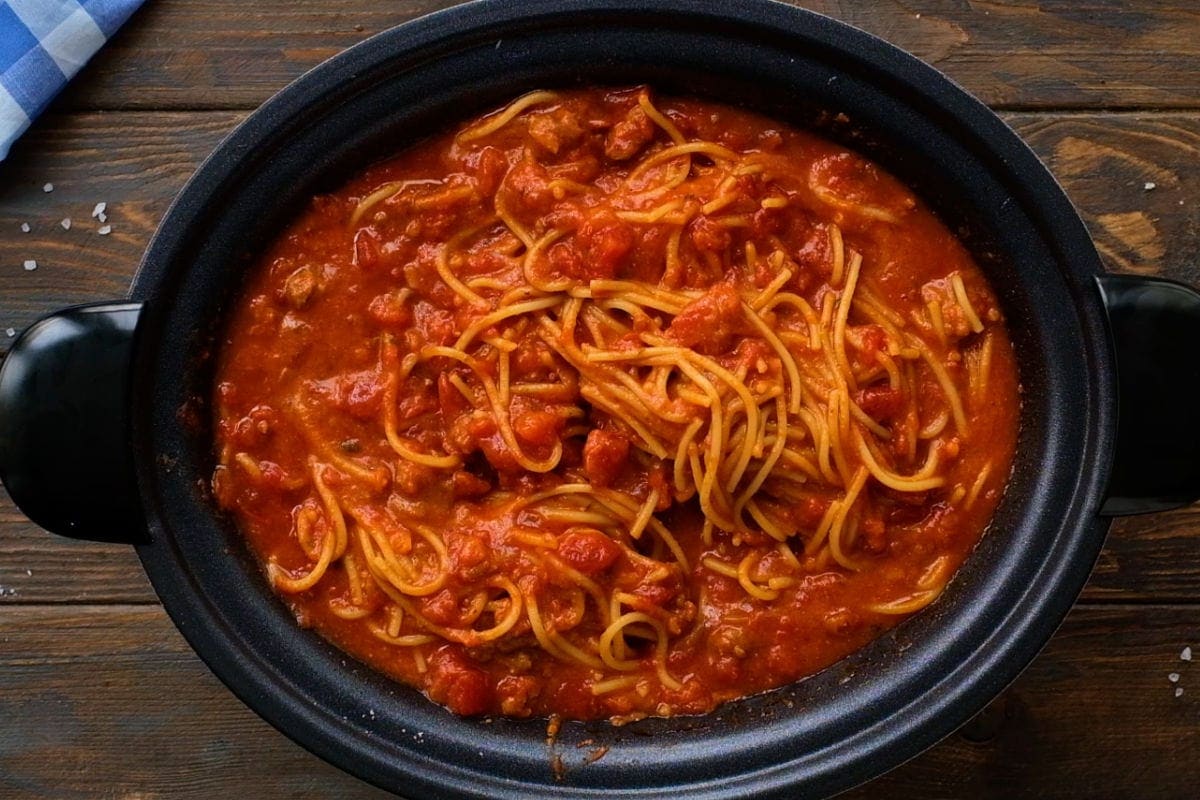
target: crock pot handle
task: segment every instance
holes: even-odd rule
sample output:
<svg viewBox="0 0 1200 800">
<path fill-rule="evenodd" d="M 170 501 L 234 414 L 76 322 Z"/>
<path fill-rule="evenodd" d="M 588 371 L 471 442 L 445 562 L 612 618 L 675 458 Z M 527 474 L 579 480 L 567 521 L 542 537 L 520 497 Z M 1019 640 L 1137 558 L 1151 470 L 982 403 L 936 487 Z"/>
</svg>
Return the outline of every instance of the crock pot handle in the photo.
<svg viewBox="0 0 1200 800">
<path fill-rule="evenodd" d="M 1108 515 L 1124 515 L 1159 511 L 1186 505 L 1200 498 L 1200 427 L 1195 420 L 1200 391 L 1200 294 L 1186 285 L 1163 279 L 1108 274 L 1097 278 L 1108 314 L 1119 378 L 1119 420 L 1113 467 L 1102 512 Z"/>
<path fill-rule="evenodd" d="M 134 543 L 145 536 L 135 490 L 129 434 L 130 368 L 134 337 L 143 305 L 124 302 L 92 304 L 65 309 L 33 323 L 13 344 L 0 366 L 0 480 L 18 507 L 34 522 L 54 533 L 77 538 Z"/>
</svg>

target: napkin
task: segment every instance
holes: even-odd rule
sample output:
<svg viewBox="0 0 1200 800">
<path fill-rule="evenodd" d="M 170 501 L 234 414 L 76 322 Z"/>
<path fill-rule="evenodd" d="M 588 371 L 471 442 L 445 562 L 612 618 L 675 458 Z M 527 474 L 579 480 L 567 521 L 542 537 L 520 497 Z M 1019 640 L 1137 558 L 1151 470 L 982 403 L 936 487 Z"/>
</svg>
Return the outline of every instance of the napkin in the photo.
<svg viewBox="0 0 1200 800">
<path fill-rule="evenodd" d="M 0 0 L 0 161 L 6 157 L 10 146 L 30 125 L 68 81 L 115 32 L 144 0 Z"/>
</svg>

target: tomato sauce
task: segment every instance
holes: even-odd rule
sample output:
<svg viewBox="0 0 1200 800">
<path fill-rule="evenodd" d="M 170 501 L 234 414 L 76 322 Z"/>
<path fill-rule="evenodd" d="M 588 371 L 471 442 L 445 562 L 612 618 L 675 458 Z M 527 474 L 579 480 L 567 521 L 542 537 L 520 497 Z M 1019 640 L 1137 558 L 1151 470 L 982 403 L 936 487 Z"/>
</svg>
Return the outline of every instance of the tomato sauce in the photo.
<svg viewBox="0 0 1200 800">
<path fill-rule="evenodd" d="M 1020 401 L 1017 369 L 996 296 L 964 247 L 908 188 L 853 150 L 742 110 L 700 100 L 659 98 L 637 87 L 546 93 L 460 126 L 365 170 L 333 193 L 316 197 L 252 268 L 223 334 L 216 380 L 216 494 L 298 620 L 363 661 L 461 714 L 626 719 L 697 712 L 803 678 L 849 654 L 932 601 L 979 541 L 1005 488 L 1016 441 Z M 638 428 L 630 393 L 663 400 Z M 483 324 L 507 305 L 546 305 Z M 611 364 L 628 376 L 605 388 Z M 761 408 L 750 415 L 738 382 Z"/>
</svg>

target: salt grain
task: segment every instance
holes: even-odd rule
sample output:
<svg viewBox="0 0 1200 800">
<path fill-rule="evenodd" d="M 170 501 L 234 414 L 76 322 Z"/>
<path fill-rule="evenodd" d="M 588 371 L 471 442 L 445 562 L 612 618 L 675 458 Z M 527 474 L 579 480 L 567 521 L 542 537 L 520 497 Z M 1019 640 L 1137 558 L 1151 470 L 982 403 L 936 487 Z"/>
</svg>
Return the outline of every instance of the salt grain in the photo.
<svg viewBox="0 0 1200 800">
<path fill-rule="evenodd" d="M 7 336 L 11 338 L 15 336 L 16 332 L 15 328 L 10 327 L 5 330 Z"/>
<path fill-rule="evenodd" d="M 97 217 L 98 221 L 102 223 L 106 222 L 107 218 L 106 214 L 102 212 L 102 213 L 98 214 Z"/>
<path fill-rule="evenodd" d="M 112 227 L 111 225 L 102 225 L 96 232 L 100 235 L 107 235 L 111 233 Z"/>
<path fill-rule="evenodd" d="M 70 218 L 63 218 L 60 224 L 64 230 L 70 230 L 72 222 Z"/>
<path fill-rule="evenodd" d="M 34 260 L 25 260 L 23 266 L 26 271 L 32 271 L 37 269 L 37 262 Z"/>
<path fill-rule="evenodd" d="M 29 223 L 22 223 L 20 227 L 23 233 L 29 233 L 31 229 Z"/>
<path fill-rule="evenodd" d="M 1154 190 L 1157 186 L 1155 182 L 1146 182 L 1144 185 L 1144 190 L 1149 191 Z"/>
<path fill-rule="evenodd" d="M 54 185 L 48 182 L 43 185 L 43 191 L 48 194 L 54 190 Z"/>
<path fill-rule="evenodd" d="M 106 208 L 106 202 L 98 202 L 94 207 L 91 214 L 92 218 L 97 218 L 105 212 Z"/>
<path fill-rule="evenodd" d="M 1168 675 L 1168 680 L 1173 683 L 1177 683 L 1180 679 L 1180 674 L 1173 672 Z"/>
<path fill-rule="evenodd" d="M 1185 690 L 1181 687 L 1176 687 L 1174 691 L 1174 696 L 1177 698 L 1182 696 Z"/>
<path fill-rule="evenodd" d="M 1180 654 L 1180 659 L 1184 661 L 1192 661 L 1192 650 L 1190 646 L 1185 646 Z"/>
</svg>

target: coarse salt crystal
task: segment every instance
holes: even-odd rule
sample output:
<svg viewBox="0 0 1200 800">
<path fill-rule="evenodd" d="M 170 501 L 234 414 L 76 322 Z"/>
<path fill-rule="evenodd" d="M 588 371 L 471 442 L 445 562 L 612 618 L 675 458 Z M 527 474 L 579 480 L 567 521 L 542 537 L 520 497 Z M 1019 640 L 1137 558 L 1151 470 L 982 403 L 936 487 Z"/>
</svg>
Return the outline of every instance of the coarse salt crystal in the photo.
<svg viewBox="0 0 1200 800">
<path fill-rule="evenodd" d="M 1180 679 L 1180 673 L 1173 672 L 1168 675 L 1168 680 L 1173 683 L 1177 683 Z"/>
<path fill-rule="evenodd" d="M 1174 691 L 1174 696 L 1178 698 L 1182 696 L 1185 690 L 1181 687 L 1176 687 Z"/>
<path fill-rule="evenodd" d="M 20 227 L 23 233 L 29 233 L 31 229 L 29 223 L 22 223 Z"/>
<path fill-rule="evenodd" d="M 25 260 L 23 266 L 26 271 L 32 271 L 37 269 L 37 264 L 36 260 Z"/>
<path fill-rule="evenodd" d="M 63 218 L 60 223 L 64 230 L 70 230 L 72 222 L 70 218 Z"/>
<path fill-rule="evenodd" d="M 102 223 L 106 222 L 108 216 L 104 213 L 100 213 L 97 217 L 98 221 Z"/>
<path fill-rule="evenodd" d="M 1148 191 L 1155 189 L 1157 185 L 1155 182 L 1145 182 L 1144 187 L 1145 190 Z"/>
<path fill-rule="evenodd" d="M 1190 646 L 1185 646 L 1180 654 L 1180 659 L 1184 661 L 1192 661 L 1192 650 Z"/>
<path fill-rule="evenodd" d="M 103 225 L 96 231 L 100 235 L 107 235 L 111 233 L 112 227 L 111 225 Z"/>
<path fill-rule="evenodd" d="M 11 338 L 15 336 L 16 332 L 14 328 L 10 327 L 6 329 L 6 335 Z"/>
<path fill-rule="evenodd" d="M 43 185 L 43 191 L 48 194 L 54 190 L 54 184 L 48 182 Z"/>
<path fill-rule="evenodd" d="M 106 202 L 98 202 L 94 207 L 91 214 L 92 218 L 97 218 L 106 211 Z"/>
</svg>

